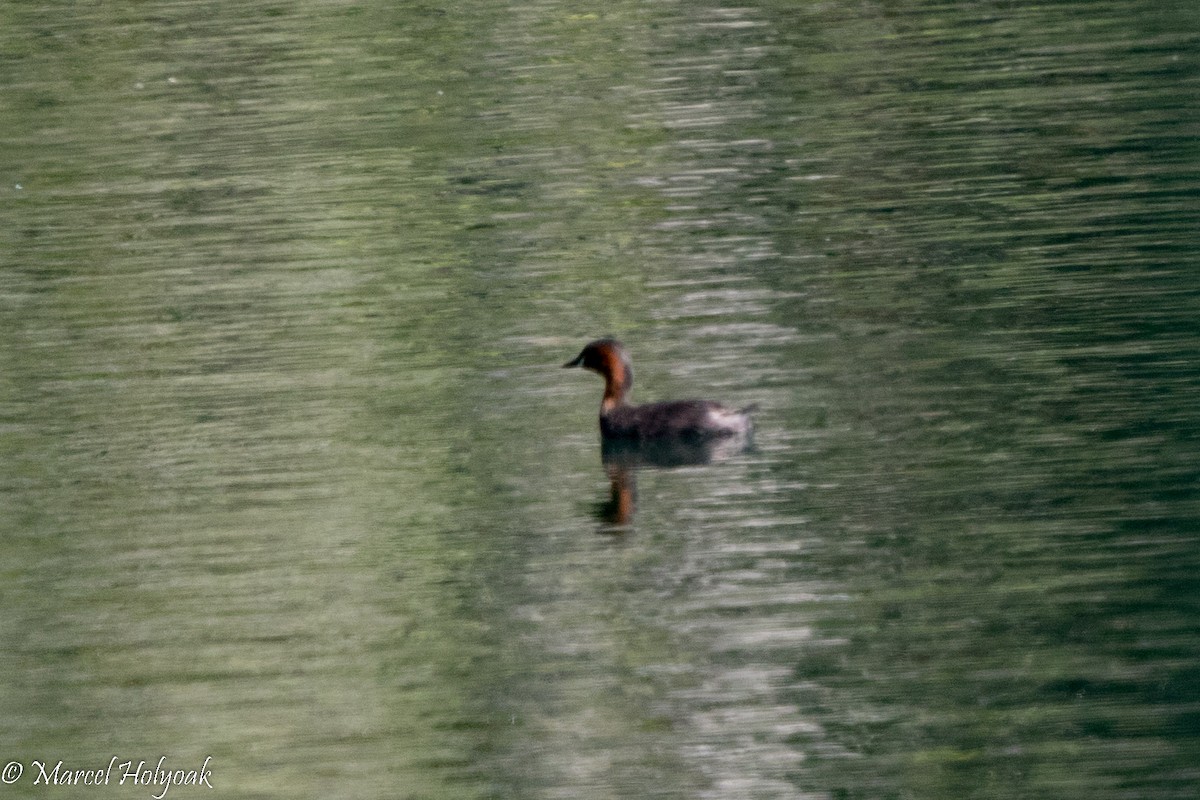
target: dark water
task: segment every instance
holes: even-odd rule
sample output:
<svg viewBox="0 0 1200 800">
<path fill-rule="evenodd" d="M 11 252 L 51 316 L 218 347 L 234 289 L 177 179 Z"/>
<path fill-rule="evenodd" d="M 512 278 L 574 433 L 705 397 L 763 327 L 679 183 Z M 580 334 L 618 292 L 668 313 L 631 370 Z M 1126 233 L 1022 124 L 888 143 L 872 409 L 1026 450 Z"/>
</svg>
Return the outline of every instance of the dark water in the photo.
<svg viewBox="0 0 1200 800">
<path fill-rule="evenodd" d="M 1187 3 L 716 3 L 224 4 L 6 4 L 0 14 L 0 542 L 0 760 L 25 767 L 7 795 L 148 796 L 148 786 L 37 786 L 35 760 L 85 770 L 132 759 L 188 771 L 210 756 L 211 784 L 223 797 L 588 798 L 1194 798 L 1200 788 L 1200 365 L 1198 237 L 1200 182 L 1200 14 Z M 755 447 L 706 464 L 628 469 L 636 490 L 618 523 L 594 425 L 600 382 L 557 366 L 601 334 L 619 334 L 634 352 L 640 400 L 700 394 L 760 407 Z M 166 796 L 212 794 L 181 785 Z"/>
</svg>

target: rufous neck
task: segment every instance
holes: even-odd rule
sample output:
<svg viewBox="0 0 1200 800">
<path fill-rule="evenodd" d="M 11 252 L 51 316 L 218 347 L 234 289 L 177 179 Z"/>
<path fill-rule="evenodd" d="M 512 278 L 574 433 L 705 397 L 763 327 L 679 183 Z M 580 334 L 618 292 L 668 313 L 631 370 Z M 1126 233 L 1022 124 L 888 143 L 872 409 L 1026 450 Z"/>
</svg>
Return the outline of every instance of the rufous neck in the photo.
<svg viewBox="0 0 1200 800">
<path fill-rule="evenodd" d="M 605 375 L 605 390 L 601 406 L 601 412 L 608 412 L 624 404 L 629 391 L 628 378 L 625 368 L 618 360 L 614 359 L 608 366 L 609 370 Z"/>
<path fill-rule="evenodd" d="M 606 389 L 602 400 L 601 409 L 602 412 L 608 412 L 625 404 L 625 399 L 627 392 L 624 387 L 618 386 L 610 379 L 606 383 Z"/>
</svg>

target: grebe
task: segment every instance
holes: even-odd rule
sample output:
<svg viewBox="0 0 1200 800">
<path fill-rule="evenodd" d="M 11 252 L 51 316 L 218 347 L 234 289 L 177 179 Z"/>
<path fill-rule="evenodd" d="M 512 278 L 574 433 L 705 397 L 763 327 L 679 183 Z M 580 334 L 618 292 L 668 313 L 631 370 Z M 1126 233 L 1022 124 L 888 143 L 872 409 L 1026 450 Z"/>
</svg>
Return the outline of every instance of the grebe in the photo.
<svg viewBox="0 0 1200 800">
<path fill-rule="evenodd" d="M 609 439 L 650 440 L 676 439 L 697 440 L 728 437 L 749 437 L 753 427 L 749 414 L 755 406 L 735 410 L 708 400 L 688 400 L 660 402 L 634 406 L 626 402 L 633 383 L 632 365 L 624 346 L 616 339 L 606 338 L 590 342 L 576 358 L 564 364 L 564 368 L 581 367 L 594 371 L 605 378 L 605 387 L 599 419 L 602 436 Z"/>
</svg>

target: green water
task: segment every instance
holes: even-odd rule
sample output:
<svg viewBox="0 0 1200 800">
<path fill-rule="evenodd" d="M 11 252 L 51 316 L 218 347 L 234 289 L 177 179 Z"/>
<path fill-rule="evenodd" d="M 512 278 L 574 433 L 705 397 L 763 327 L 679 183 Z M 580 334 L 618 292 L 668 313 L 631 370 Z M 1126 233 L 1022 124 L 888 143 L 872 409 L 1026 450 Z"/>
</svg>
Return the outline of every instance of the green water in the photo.
<svg viewBox="0 0 1200 800">
<path fill-rule="evenodd" d="M 1200 145 L 1200 14 L 1188 3 L 610 3 L 221 3 L 184 1 L 0 6 L 0 726 L 0 762 L 22 765 L 6 796 L 149 797 L 150 786 L 41 786 L 35 762 L 87 770 L 129 760 L 193 771 L 208 757 L 215 793 L 232 798 L 1194 798 L 1200 788 L 1200 323 Z M 558 366 L 603 334 L 622 336 L 635 358 L 638 400 L 701 395 L 760 407 L 755 447 L 709 465 L 640 470 L 632 520 L 613 528 L 596 430 L 599 380 Z M 166 797 L 217 795 L 181 785 Z"/>
</svg>

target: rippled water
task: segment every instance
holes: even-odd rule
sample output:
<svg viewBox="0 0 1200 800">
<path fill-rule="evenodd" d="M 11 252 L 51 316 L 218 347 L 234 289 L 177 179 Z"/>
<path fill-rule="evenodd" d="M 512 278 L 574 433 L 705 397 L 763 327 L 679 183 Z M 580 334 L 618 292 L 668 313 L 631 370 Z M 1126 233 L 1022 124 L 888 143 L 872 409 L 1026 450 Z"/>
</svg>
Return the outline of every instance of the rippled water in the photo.
<svg viewBox="0 0 1200 800">
<path fill-rule="evenodd" d="M 620 3 L 585 10 L 565 4 L 219 4 L 189 1 L 0 8 L 0 531 L 6 554 L 0 586 L 0 761 L 23 765 L 13 796 L 42 793 L 34 760 L 81 770 L 133 759 L 193 770 L 211 755 L 212 785 L 227 797 L 1194 798 L 1200 781 L 1198 355 L 1199 15 L 1186 3 Z M 699 395 L 760 407 L 754 447 L 672 465 L 602 458 L 596 430 L 597 379 L 558 366 L 602 334 L 621 335 L 634 355 L 638 400 Z M 78 786 L 79 797 L 144 790 Z"/>
</svg>

